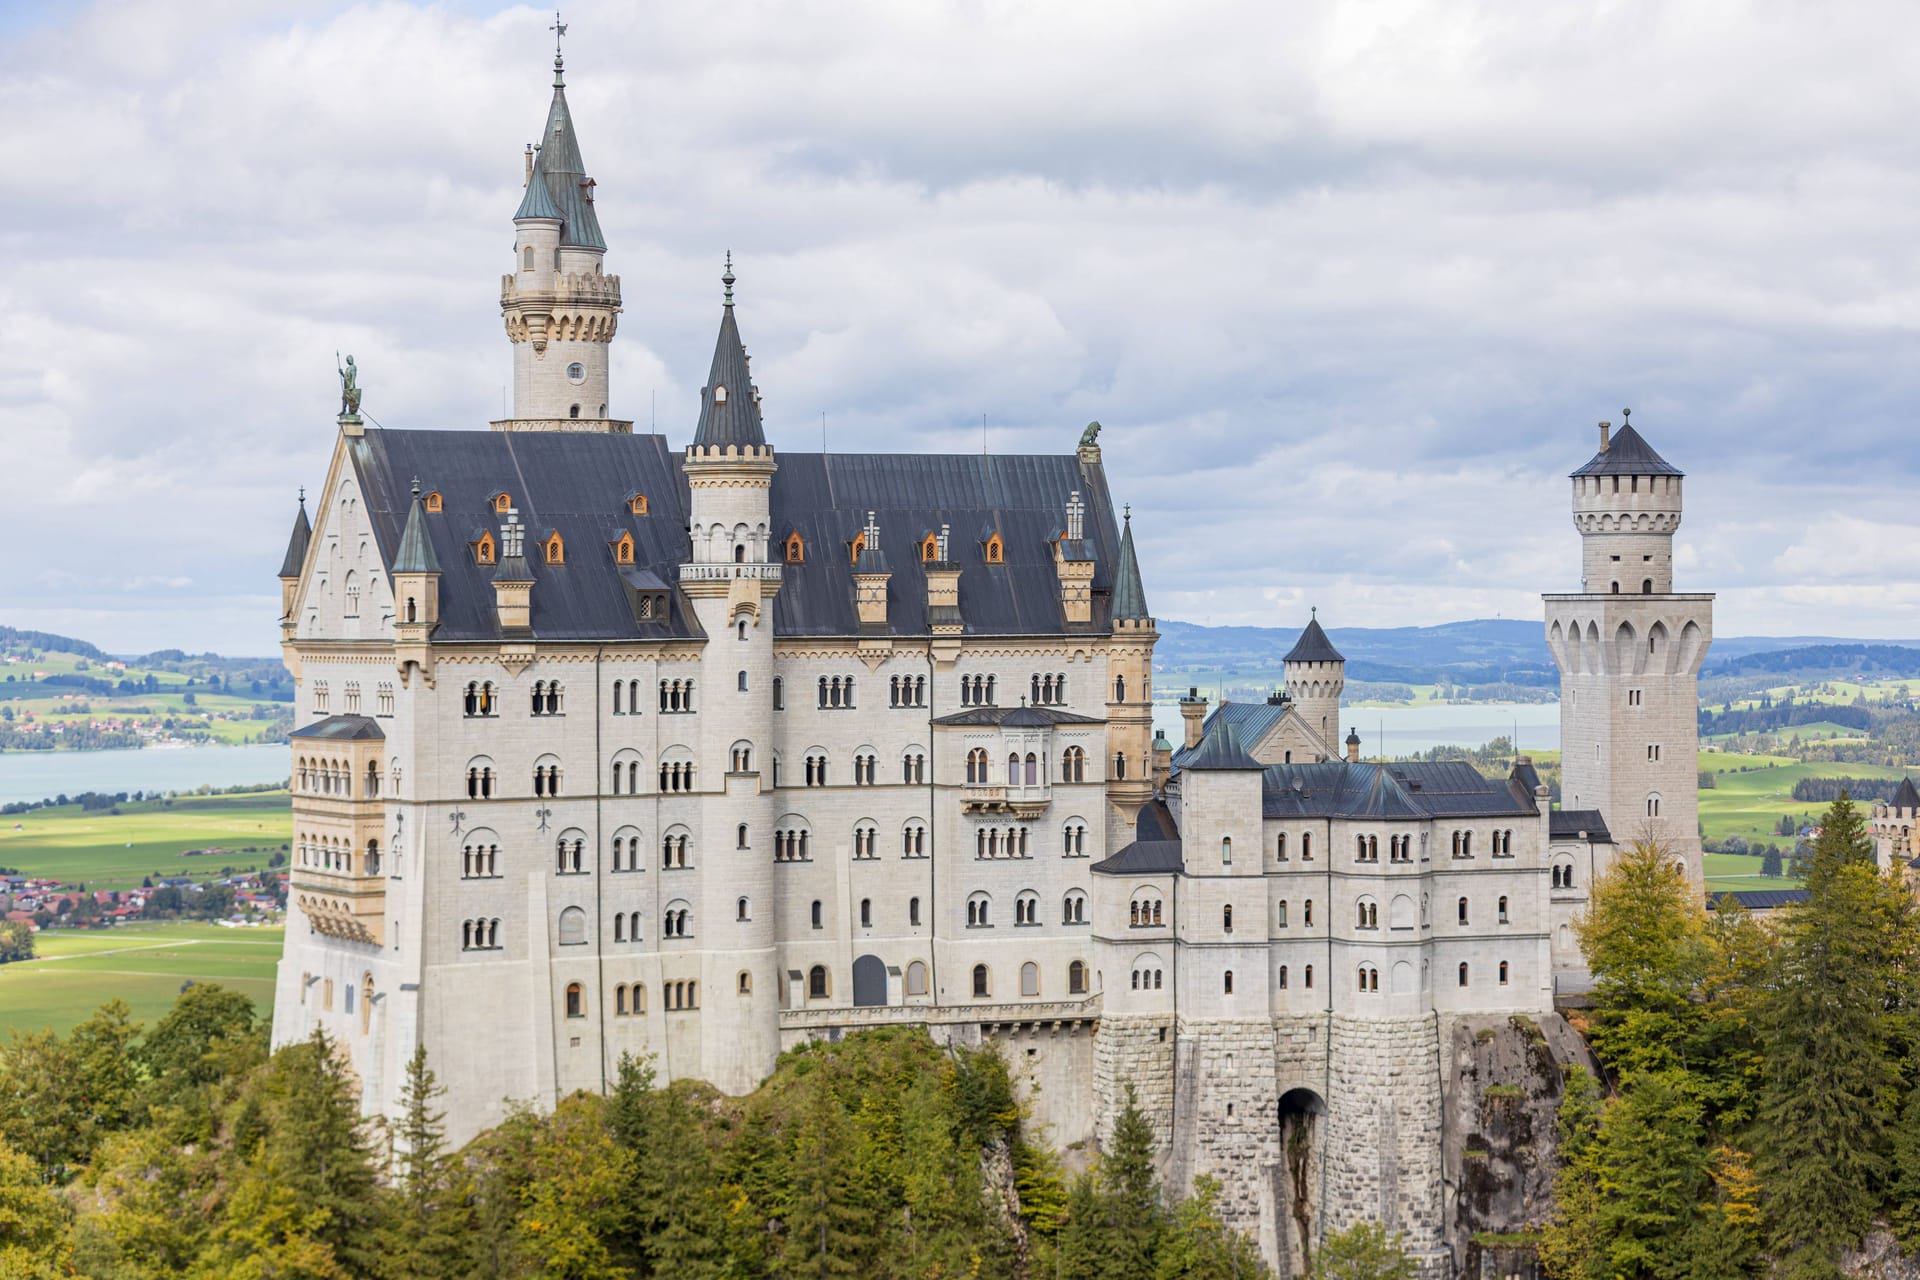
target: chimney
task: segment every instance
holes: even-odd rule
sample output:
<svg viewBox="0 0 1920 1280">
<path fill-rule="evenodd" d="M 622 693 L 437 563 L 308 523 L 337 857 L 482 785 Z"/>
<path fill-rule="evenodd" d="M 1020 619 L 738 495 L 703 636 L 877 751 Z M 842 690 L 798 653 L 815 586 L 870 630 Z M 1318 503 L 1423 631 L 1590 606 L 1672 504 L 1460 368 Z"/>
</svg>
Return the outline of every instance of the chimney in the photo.
<svg viewBox="0 0 1920 1280">
<path fill-rule="evenodd" d="M 1346 751 L 1346 758 L 1349 763 L 1358 763 L 1360 759 L 1361 745 L 1361 740 L 1357 732 L 1357 728 L 1350 728 L 1350 732 L 1345 741 Z"/>
<path fill-rule="evenodd" d="M 869 511 L 863 533 L 862 550 L 854 568 L 857 616 L 862 628 L 884 627 L 886 620 L 888 583 L 890 576 L 886 560 L 879 546 L 879 533 L 875 512 Z"/>
<path fill-rule="evenodd" d="M 498 624 L 504 636 L 524 637 L 530 633 L 530 593 L 534 581 L 524 558 L 523 529 L 516 509 L 509 509 L 501 528 L 501 552 L 493 583 Z"/>
<path fill-rule="evenodd" d="M 1602 421 L 1598 424 L 1600 440 L 1599 451 L 1604 454 L 1610 450 L 1610 429 L 1611 425 L 1609 421 Z"/>
<path fill-rule="evenodd" d="M 1063 619 L 1068 624 L 1085 624 L 1091 622 L 1091 586 L 1095 564 L 1084 544 L 1084 506 L 1078 491 L 1072 491 L 1066 505 L 1064 530 L 1053 545 Z"/>
<path fill-rule="evenodd" d="M 534 155 L 534 149 L 531 143 L 527 143 L 524 155 L 523 189 L 530 184 L 533 167 Z"/>
<path fill-rule="evenodd" d="M 1208 706 L 1207 701 L 1199 696 L 1197 687 L 1190 687 L 1188 694 L 1180 700 L 1180 711 L 1184 724 L 1184 747 L 1190 750 L 1198 746 L 1201 740 L 1204 721 Z"/>
</svg>

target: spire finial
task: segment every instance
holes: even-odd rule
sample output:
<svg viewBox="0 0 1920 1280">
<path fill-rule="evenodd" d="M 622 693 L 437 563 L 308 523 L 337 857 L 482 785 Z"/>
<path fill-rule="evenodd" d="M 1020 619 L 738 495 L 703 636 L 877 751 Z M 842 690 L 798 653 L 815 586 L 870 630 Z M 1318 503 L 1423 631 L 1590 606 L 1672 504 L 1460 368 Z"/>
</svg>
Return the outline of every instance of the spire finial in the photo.
<svg viewBox="0 0 1920 1280">
<path fill-rule="evenodd" d="M 421 494 L 421 487 L 417 475 L 412 479 L 411 488 L 412 496 L 417 499 Z"/>
<path fill-rule="evenodd" d="M 561 41 L 567 32 L 567 24 L 562 22 L 560 13 L 556 10 L 555 23 L 548 28 L 556 33 L 556 50 L 554 63 L 555 71 L 555 87 L 563 87 L 563 59 Z"/>
<path fill-rule="evenodd" d="M 722 281 L 725 288 L 724 305 L 730 309 L 733 305 L 733 286 L 736 279 L 731 266 L 731 253 L 729 249 L 726 254 L 725 270 L 722 277 Z"/>
<path fill-rule="evenodd" d="M 1310 606 L 1310 620 L 1317 620 L 1317 606 Z"/>
<path fill-rule="evenodd" d="M 1131 510 L 1130 503 L 1124 505 L 1123 510 L 1123 518 L 1125 522 L 1130 523 L 1130 516 Z"/>
<path fill-rule="evenodd" d="M 299 506 L 304 507 L 305 488 L 303 484 L 299 489 Z"/>
<path fill-rule="evenodd" d="M 1623 431 L 1630 425 L 1629 419 L 1631 411 L 1630 408 L 1623 408 L 1622 412 L 1623 426 Z"/>
</svg>

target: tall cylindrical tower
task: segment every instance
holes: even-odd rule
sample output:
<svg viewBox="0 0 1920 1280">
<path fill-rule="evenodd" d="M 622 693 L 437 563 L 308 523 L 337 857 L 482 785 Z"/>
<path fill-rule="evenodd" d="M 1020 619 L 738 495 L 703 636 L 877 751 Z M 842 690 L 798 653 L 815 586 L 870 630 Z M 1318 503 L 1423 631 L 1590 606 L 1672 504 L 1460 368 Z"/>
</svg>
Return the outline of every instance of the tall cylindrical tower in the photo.
<svg viewBox="0 0 1920 1280">
<path fill-rule="evenodd" d="M 578 430 L 607 430 L 609 426 L 608 355 L 621 305 L 619 278 L 604 274 L 605 243 L 594 206 L 594 181 L 587 176 L 566 99 L 560 60 L 556 54 L 553 98 L 541 144 L 528 157 L 525 195 L 515 215 L 514 269 L 502 279 L 501 306 L 507 334 L 514 348 L 513 404 L 508 423 L 580 423 Z"/>
<path fill-rule="evenodd" d="M 1546 596 L 1547 639 L 1561 674 L 1562 808 L 1598 811 L 1617 843 L 1650 837 L 1669 846 L 1698 882 L 1701 871 L 1697 813 L 1697 676 L 1712 636 L 1712 594 L 1676 594 L 1672 579 L 1672 537 L 1681 519 L 1681 472 L 1663 459 L 1629 424 L 1615 434 L 1602 422 L 1599 452 L 1571 475 L 1573 518 L 1582 540 L 1582 593 Z"/>
<path fill-rule="evenodd" d="M 1284 678 L 1286 690 L 1303 721 L 1320 739 L 1325 759 L 1337 758 L 1341 700 L 1344 687 L 1344 658 L 1334 646 L 1318 622 L 1316 609 L 1295 645 L 1284 658 Z"/>
</svg>

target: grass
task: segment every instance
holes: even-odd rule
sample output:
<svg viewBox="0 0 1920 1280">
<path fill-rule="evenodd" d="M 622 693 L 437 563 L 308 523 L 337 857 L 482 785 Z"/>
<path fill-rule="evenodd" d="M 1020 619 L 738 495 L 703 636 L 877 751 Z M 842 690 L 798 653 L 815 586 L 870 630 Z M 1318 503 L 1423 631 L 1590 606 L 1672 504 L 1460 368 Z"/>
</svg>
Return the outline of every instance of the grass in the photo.
<svg viewBox="0 0 1920 1280">
<path fill-rule="evenodd" d="M 1796 762 L 1755 769 L 1746 773 L 1717 771 L 1716 787 L 1698 792 L 1700 818 L 1705 838 L 1719 841 L 1731 835 L 1785 844 L 1791 839 L 1777 834 L 1777 823 L 1783 815 L 1814 822 L 1826 805 L 1819 802 L 1793 800 L 1791 793 L 1795 782 L 1806 777 L 1901 777 L 1903 770 L 1861 763 Z M 1719 759 L 1765 759 L 1761 757 L 1736 757 L 1702 753 L 1702 768 L 1711 768 L 1709 761 Z"/>
<path fill-rule="evenodd" d="M 199 880 L 216 875 L 224 865 L 240 870 L 265 868 L 270 851 L 282 850 L 291 838 L 290 797 L 285 791 L 224 795 L 122 804 L 118 815 L 105 811 L 84 812 L 78 805 L 38 809 L 6 819 L 0 826 L 0 866 L 16 867 L 25 875 L 53 877 L 97 889 L 136 889 L 144 877 L 189 875 Z M 183 858 L 182 851 L 219 846 L 226 853 Z M 259 852 L 240 852 L 251 845 Z"/>
<path fill-rule="evenodd" d="M 213 981 L 251 997 L 262 1017 L 271 1017 L 275 969 L 282 950 L 283 928 L 232 929 L 184 921 L 130 925 L 99 931 L 45 931 L 36 936 L 36 960 L 0 966 L 0 1015 L 6 1028 L 24 1032 L 49 1028 L 64 1034 L 103 1003 L 116 997 L 128 1002 L 136 1019 L 150 1026 L 166 1013 L 186 983 Z"/>
</svg>

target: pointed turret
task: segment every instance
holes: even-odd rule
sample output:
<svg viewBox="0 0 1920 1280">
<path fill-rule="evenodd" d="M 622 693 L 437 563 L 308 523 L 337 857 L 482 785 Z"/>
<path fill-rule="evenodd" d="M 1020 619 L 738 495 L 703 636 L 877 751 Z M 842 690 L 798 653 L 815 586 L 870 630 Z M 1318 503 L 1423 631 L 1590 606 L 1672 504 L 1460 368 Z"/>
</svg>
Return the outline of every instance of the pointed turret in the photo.
<svg viewBox="0 0 1920 1280">
<path fill-rule="evenodd" d="M 433 679 L 433 657 L 429 639 L 439 623 L 438 600 L 441 571 L 430 537 L 429 520 L 417 476 L 412 482 L 412 500 L 406 524 L 394 558 L 392 573 L 396 611 L 396 660 L 400 670 L 409 677 L 416 668 L 431 686 Z"/>
<path fill-rule="evenodd" d="M 734 314 L 733 295 L 734 276 L 729 253 L 723 280 L 725 291 L 723 314 L 708 382 L 702 390 L 701 414 L 693 442 L 694 448 L 765 447 L 758 393 L 753 385 L 748 358 L 741 341 Z"/>
<path fill-rule="evenodd" d="M 1285 689 L 1306 726 L 1318 734 L 1325 752 L 1321 759 L 1333 759 L 1338 745 L 1336 737 L 1344 679 L 1344 657 L 1333 645 L 1318 621 L 1316 608 L 1296 643 L 1283 660 Z"/>
<path fill-rule="evenodd" d="M 304 489 L 301 489 L 297 513 L 279 575 L 284 580 L 289 578 L 298 579 L 302 571 L 305 557 L 311 538 L 311 526 L 304 505 Z"/>
<path fill-rule="evenodd" d="M 1131 531 L 1129 506 L 1125 511 L 1122 536 L 1115 571 L 1115 583 L 1112 596 L 1112 617 L 1116 620 L 1142 620 L 1151 618 L 1144 596 L 1144 588 Z"/>
<path fill-rule="evenodd" d="M 438 574 L 440 569 L 427 531 L 425 513 L 419 482 L 416 477 L 412 486 L 412 503 L 392 571 L 396 574 Z"/>
<path fill-rule="evenodd" d="M 560 245 L 605 250 L 606 246 L 593 205 L 593 180 L 587 176 L 566 97 L 560 58 L 556 57 L 553 95 L 543 136 L 536 152 L 526 193 L 514 219 L 557 219 L 561 222 Z"/>
<path fill-rule="evenodd" d="M 1317 608 L 1310 617 L 1310 621 L 1293 647 L 1283 659 L 1283 663 L 1316 663 L 1325 662 L 1344 663 L 1344 657 L 1332 644 L 1326 633 L 1317 621 Z"/>
</svg>

